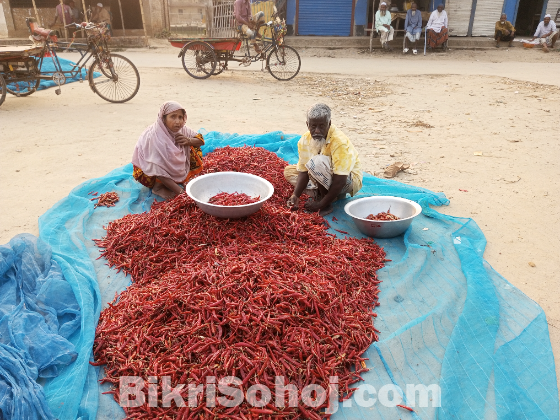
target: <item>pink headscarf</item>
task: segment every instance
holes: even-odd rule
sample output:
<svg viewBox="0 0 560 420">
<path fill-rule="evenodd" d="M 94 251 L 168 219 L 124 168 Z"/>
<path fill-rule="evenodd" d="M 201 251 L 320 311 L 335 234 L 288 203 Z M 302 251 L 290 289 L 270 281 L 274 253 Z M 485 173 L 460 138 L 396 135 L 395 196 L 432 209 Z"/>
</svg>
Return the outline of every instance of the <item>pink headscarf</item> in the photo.
<svg viewBox="0 0 560 420">
<path fill-rule="evenodd" d="M 183 106 L 176 102 L 170 101 L 163 104 L 160 109 L 156 122 L 148 127 L 141 135 L 134 150 L 132 160 L 133 165 L 138 166 L 147 176 L 160 176 L 170 178 L 176 182 L 183 182 L 186 178 L 190 168 L 190 147 L 185 148 L 176 144 L 175 139 L 176 134 L 180 134 L 190 138 L 196 137 L 197 133 L 185 125 L 176 133 L 174 133 L 166 127 L 162 117 L 180 109 L 185 111 L 185 121 L 186 119 L 186 111 Z"/>
</svg>

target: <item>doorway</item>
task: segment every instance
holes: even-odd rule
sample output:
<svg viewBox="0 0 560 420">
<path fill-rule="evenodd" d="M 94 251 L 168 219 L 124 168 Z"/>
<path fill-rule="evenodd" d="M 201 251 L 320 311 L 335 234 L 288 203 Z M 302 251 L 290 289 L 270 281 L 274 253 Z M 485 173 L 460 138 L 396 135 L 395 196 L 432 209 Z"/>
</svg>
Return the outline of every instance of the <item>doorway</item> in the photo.
<svg viewBox="0 0 560 420">
<path fill-rule="evenodd" d="M 516 34 L 524 36 L 532 36 L 541 20 L 545 0 L 519 0 L 519 2 L 515 22 L 512 22 L 516 29 Z"/>
<path fill-rule="evenodd" d="M 121 4 L 125 29 L 143 29 L 141 12 L 140 7 L 139 0 L 121 0 Z M 110 2 L 113 15 L 113 21 L 114 29 L 123 29 L 118 0 L 111 0 Z"/>
</svg>

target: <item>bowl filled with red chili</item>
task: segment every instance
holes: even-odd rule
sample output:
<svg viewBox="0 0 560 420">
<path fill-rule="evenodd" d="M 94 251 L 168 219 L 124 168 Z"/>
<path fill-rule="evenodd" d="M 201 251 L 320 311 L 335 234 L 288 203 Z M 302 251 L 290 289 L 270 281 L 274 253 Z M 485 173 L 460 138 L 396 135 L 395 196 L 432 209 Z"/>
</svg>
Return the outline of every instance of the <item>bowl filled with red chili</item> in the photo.
<svg viewBox="0 0 560 420">
<path fill-rule="evenodd" d="M 413 201 L 402 198 L 389 196 L 374 196 L 354 200 L 345 205 L 344 210 L 352 219 L 360 231 L 367 236 L 378 238 L 391 238 L 403 234 L 411 224 L 414 218 L 422 212 L 421 206 Z"/>
<path fill-rule="evenodd" d="M 236 172 L 215 172 L 196 177 L 187 184 L 185 191 L 189 197 L 193 199 L 199 208 L 206 213 L 219 218 L 239 218 L 248 216 L 258 211 L 262 206 L 274 193 L 274 187 L 270 182 L 258 176 L 246 173 Z"/>
</svg>

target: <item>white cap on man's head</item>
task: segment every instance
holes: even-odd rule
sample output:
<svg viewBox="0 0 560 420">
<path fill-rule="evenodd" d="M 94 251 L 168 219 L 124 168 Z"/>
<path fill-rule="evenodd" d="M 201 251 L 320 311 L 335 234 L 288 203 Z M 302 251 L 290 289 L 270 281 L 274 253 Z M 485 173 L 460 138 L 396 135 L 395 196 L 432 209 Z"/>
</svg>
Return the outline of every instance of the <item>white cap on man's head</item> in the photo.
<svg viewBox="0 0 560 420">
<path fill-rule="evenodd" d="M 98 8 L 99 7 L 103 7 L 103 4 L 101 3 L 97 3 Z"/>
<path fill-rule="evenodd" d="M 386 7 L 387 3 L 383 2 L 379 5 L 382 6 L 380 5 L 385 5 Z"/>
<path fill-rule="evenodd" d="M 547 14 L 543 17 L 546 18 L 551 18 L 551 15 L 549 14 Z"/>
</svg>

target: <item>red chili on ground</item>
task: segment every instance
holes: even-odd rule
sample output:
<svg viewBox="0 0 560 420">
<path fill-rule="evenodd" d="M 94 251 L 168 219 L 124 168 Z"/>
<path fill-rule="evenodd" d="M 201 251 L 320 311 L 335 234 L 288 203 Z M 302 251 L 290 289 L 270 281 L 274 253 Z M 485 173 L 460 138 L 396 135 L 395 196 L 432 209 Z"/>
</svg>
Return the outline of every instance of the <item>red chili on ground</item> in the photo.
<svg viewBox="0 0 560 420">
<path fill-rule="evenodd" d="M 96 241 L 110 265 L 132 275 L 133 284 L 116 298 L 101 314 L 94 344 L 96 363 L 105 363 L 106 381 L 115 385 L 114 398 L 118 400 L 118 385 L 120 376 L 170 376 L 172 386 L 189 382 L 205 385 L 207 376 L 240 378 L 242 392 L 260 382 L 275 392 L 275 376 L 282 376 L 301 392 L 308 384 L 317 384 L 328 390 L 330 375 L 339 377 L 339 398 L 347 398 L 355 391 L 352 385 L 362 380 L 360 374 L 368 370 L 361 355 L 378 338 L 372 319 L 379 291 L 376 271 L 384 265 L 385 252 L 370 239 L 338 239 L 328 234 L 322 216 L 288 209 L 285 204 L 293 189 L 282 176 L 286 162 L 262 148 L 227 148 L 206 155 L 204 172 L 235 170 L 262 176 L 274 185 L 275 194 L 260 211 L 244 219 L 218 219 L 203 213 L 187 195 L 183 194 L 170 201 L 154 204 L 148 213 L 129 215 L 108 224 L 106 237 Z M 127 418 L 213 419 L 218 418 L 243 419 L 259 418 L 282 419 L 323 418 L 321 411 L 328 403 L 316 408 L 299 405 L 271 415 L 275 402 L 257 410 L 245 402 L 237 407 L 207 407 L 205 398 L 195 408 L 151 407 L 126 408 Z"/>
</svg>

